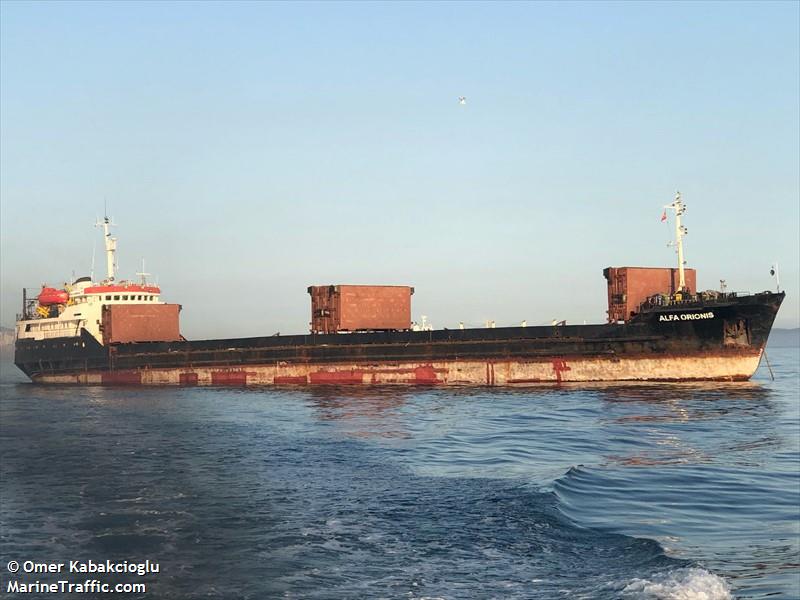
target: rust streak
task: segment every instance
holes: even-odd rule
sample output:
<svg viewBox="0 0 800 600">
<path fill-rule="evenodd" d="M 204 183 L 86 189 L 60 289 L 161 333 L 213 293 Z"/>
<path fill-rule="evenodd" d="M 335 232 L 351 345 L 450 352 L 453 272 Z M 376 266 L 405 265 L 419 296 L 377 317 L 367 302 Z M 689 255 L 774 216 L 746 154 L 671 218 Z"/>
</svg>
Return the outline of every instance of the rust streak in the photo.
<svg viewBox="0 0 800 600">
<path fill-rule="evenodd" d="M 564 360 L 559 358 L 560 359 L 552 359 L 552 366 L 554 373 L 555 371 L 556 379 L 557 383 L 561 384 L 562 380 L 562 372 L 569 371 L 571 369 Z"/>
</svg>

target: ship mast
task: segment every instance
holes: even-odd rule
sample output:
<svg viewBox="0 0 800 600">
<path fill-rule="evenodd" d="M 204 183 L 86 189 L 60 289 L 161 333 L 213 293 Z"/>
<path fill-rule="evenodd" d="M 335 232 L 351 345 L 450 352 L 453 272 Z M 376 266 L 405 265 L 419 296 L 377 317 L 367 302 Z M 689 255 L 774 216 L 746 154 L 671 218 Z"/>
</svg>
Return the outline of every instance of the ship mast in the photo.
<svg viewBox="0 0 800 600">
<path fill-rule="evenodd" d="M 111 236 L 110 231 L 110 227 L 115 225 L 106 214 L 101 222 L 99 219 L 95 225 L 97 227 L 102 226 L 104 233 L 105 247 L 107 266 L 107 281 L 114 281 L 115 277 L 115 256 L 117 239 Z"/>
<path fill-rule="evenodd" d="M 685 277 L 685 271 L 684 267 L 685 263 L 683 249 L 683 238 L 688 232 L 681 222 L 681 216 L 686 211 L 686 207 L 682 201 L 680 192 L 678 191 L 673 202 L 663 208 L 675 211 L 675 241 L 670 244 L 676 246 L 678 259 L 678 268 L 679 276 L 678 291 L 682 291 L 686 288 Z"/>
</svg>

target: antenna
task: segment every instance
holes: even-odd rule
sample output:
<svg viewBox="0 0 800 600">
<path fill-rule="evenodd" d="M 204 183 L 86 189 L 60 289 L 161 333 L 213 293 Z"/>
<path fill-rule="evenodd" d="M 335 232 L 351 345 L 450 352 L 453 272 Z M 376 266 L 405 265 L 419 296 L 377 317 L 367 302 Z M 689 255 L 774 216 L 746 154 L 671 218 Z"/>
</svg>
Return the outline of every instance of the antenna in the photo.
<svg viewBox="0 0 800 600">
<path fill-rule="evenodd" d="M 686 288 L 685 279 L 685 273 L 684 271 L 685 263 L 683 251 L 683 237 L 688 234 L 688 229 L 681 224 L 681 217 L 687 209 L 682 201 L 680 192 L 678 191 L 673 202 L 669 205 L 667 205 L 663 208 L 675 211 L 675 241 L 668 245 L 676 247 L 678 258 L 678 264 L 679 278 L 678 291 L 682 291 Z"/>
<path fill-rule="evenodd" d="M 145 261 L 143 257 L 141 260 L 141 271 L 136 273 L 136 274 L 140 276 L 141 280 L 141 285 L 145 286 L 146 285 L 147 285 L 146 277 L 152 274 L 145 272 Z"/>
</svg>

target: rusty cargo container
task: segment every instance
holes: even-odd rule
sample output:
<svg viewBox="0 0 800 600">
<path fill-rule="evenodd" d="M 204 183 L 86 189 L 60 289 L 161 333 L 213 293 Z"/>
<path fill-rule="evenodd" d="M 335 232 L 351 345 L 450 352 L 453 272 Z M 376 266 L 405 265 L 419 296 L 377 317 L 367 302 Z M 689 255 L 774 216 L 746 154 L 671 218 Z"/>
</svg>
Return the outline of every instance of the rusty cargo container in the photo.
<svg viewBox="0 0 800 600">
<path fill-rule="evenodd" d="M 135 304 L 127 305 L 119 304 L 103 305 L 102 314 L 102 325 L 103 343 L 108 344 L 138 342 L 168 342 L 181 340 L 179 324 L 179 313 L 181 308 L 180 304 L 155 304 L 151 305 Z"/>
<path fill-rule="evenodd" d="M 358 285 L 309 286 L 308 292 L 311 296 L 311 306 L 312 310 L 311 327 L 312 333 L 329 333 L 363 331 L 409 330 L 411 326 L 411 297 L 415 288 L 406 286 Z"/>
<path fill-rule="evenodd" d="M 608 322 L 628 321 L 638 310 L 641 303 L 651 296 L 658 294 L 673 294 L 678 291 L 679 273 L 677 268 L 625 267 L 607 267 L 603 272 L 608 284 Z M 691 294 L 696 294 L 696 271 L 692 269 L 684 269 L 686 286 Z"/>
</svg>

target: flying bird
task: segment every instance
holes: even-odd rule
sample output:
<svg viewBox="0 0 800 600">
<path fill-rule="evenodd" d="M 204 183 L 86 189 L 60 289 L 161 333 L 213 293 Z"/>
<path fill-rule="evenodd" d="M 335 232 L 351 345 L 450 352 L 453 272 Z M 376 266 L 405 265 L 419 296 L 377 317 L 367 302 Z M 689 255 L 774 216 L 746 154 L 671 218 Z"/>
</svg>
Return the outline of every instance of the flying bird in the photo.
<svg viewBox="0 0 800 600">
<path fill-rule="evenodd" d="M 466 103 L 466 97 L 464 96 L 460 96 L 458 99 L 458 101 L 460 105 L 465 105 Z"/>
</svg>

